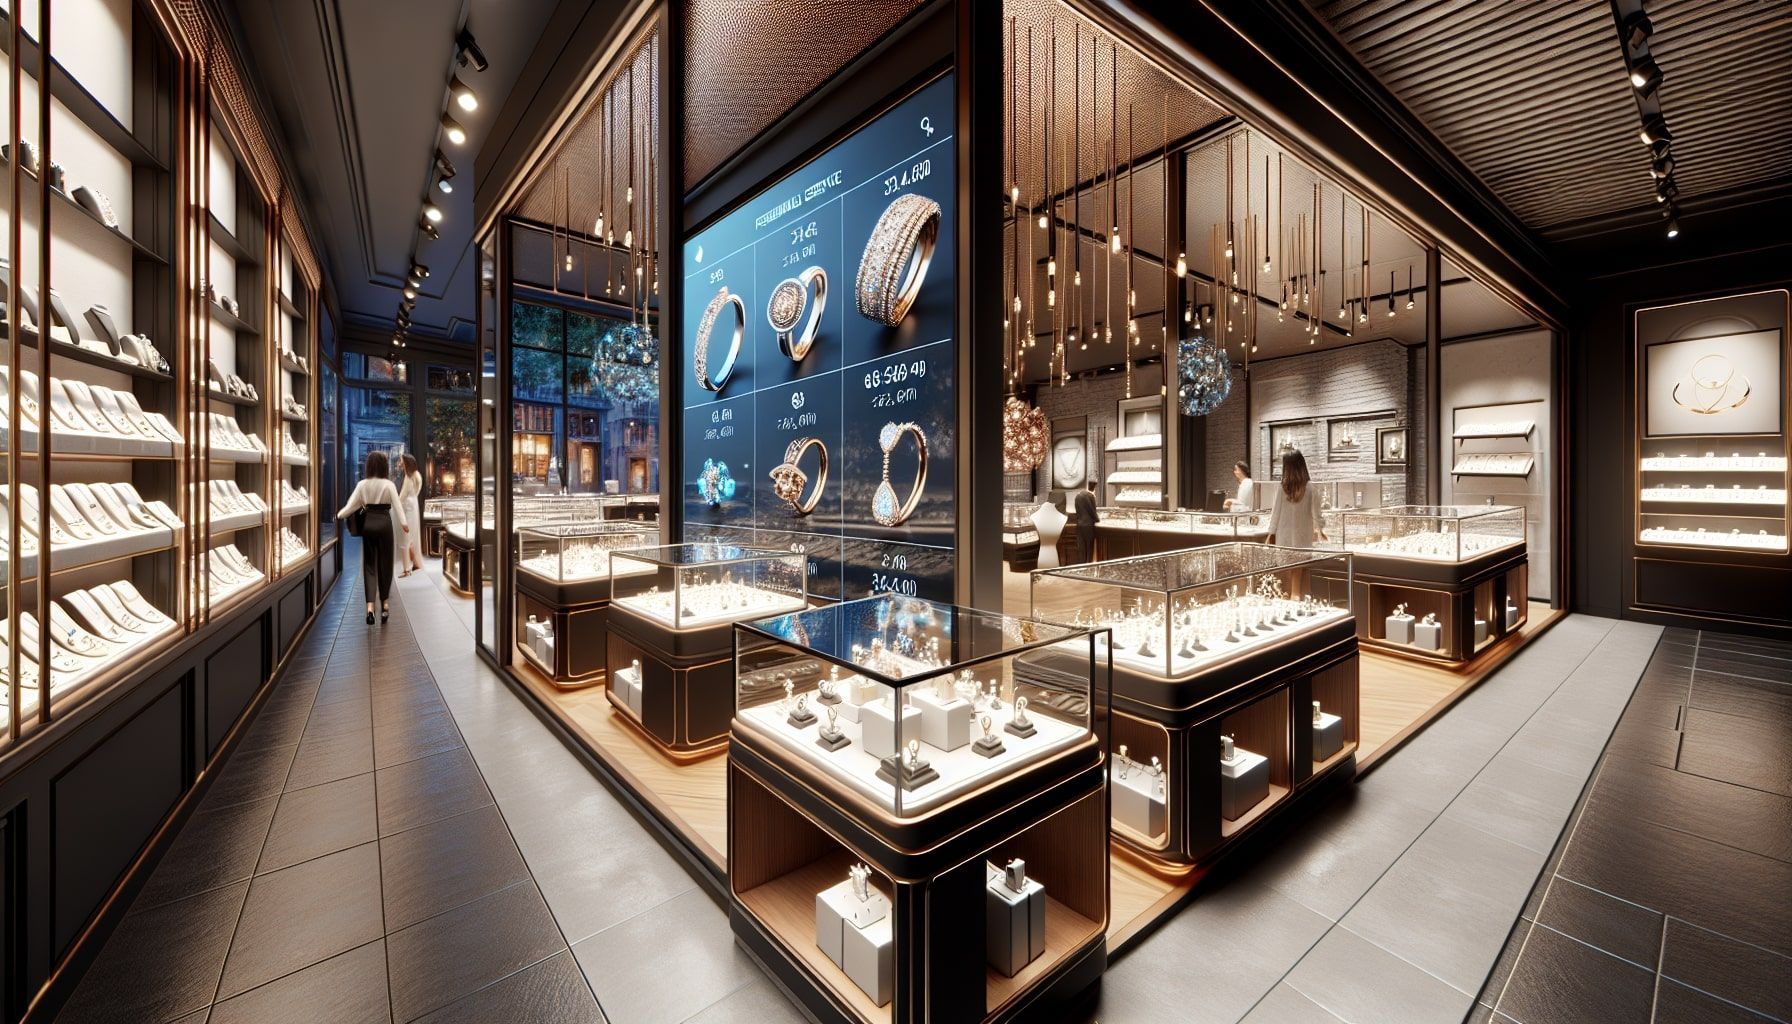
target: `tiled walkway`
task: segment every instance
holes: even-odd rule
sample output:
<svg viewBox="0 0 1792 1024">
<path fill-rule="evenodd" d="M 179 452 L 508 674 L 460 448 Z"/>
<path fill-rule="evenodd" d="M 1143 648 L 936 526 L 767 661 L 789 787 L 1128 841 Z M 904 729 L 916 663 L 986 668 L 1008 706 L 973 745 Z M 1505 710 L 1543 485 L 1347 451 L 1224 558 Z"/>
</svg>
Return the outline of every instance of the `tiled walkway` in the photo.
<svg viewBox="0 0 1792 1024">
<path fill-rule="evenodd" d="M 66 1009 L 62 1021 L 544 1021 L 656 1024 L 799 1021 L 796 1010 L 734 944 L 724 911 L 473 653 L 469 602 L 445 594 L 434 571 L 401 581 L 390 626 L 364 625 L 352 549 L 348 573 L 259 718 Z M 1655 642 L 1657 629 L 1577 616 L 1563 621 L 1456 709 L 1335 803 L 1284 837 L 1266 860 L 1240 865 L 1109 970 L 1095 1016 L 1108 1023 L 1217 1020 L 1460 1020 L 1470 1008 Z"/>
<path fill-rule="evenodd" d="M 1475 1020 L 1540 1024 L 1557 1021 L 1792 1021 L 1792 785 L 1792 645 L 1707 632 L 1669 630 L 1652 660 L 1542 881 L 1537 885 L 1479 1002 Z"/>
</svg>

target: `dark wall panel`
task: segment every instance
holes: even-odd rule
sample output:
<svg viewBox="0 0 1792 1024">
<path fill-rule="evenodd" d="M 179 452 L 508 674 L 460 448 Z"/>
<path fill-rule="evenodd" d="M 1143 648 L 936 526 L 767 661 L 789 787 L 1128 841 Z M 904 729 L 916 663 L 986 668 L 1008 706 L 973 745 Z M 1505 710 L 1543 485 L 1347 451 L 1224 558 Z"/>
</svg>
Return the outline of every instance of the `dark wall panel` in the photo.
<svg viewBox="0 0 1792 1024">
<path fill-rule="evenodd" d="M 268 621 L 266 616 L 258 616 L 234 638 L 210 656 L 206 661 L 204 690 L 207 757 L 215 752 L 226 734 L 267 677 L 269 662 L 266 651 Z"/>
<path fill-rule="evenodd" d="M 282 597 L 277 607 L 276 619 L 279 639 L 276 650 L 282 658 L 288 652 L 308 619 L 312 607 L 311 586 L 309 580 Z"/>
<path fill-rule="evenodd" d="M 187 677 L 106 738 L 52 783 L 53 859 L 55 864 L 52 914 L 55 949 L 60 953 L 90 917 L 99 901 L 117 880 L 180 797 L 189 782 L 183 711 Z"/>
</svg>

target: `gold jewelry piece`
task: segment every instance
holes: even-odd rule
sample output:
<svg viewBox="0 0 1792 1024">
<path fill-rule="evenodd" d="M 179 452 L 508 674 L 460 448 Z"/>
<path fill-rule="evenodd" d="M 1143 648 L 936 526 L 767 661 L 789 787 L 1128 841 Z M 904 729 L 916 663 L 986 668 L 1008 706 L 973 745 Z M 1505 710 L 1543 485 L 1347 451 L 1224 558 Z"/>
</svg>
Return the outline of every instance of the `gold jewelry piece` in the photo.
<svg viewBox="0 0 1792 1024">
<path fill-rule="evenodd" d="M 824 443 L 819 438 L 803 437 L 791 441 L 787 448 L 783 463 L 770 471 L 774 494 L 792 506 L 798 515 L 810 515 L 821 498 L 829 470 L 829 456 Z M 809 478 L 799 467 L 800 458 L 811 445 L 818 449 L 819 467 L 812 492 L 806 500 L 801 497 L 809 482 Z"/>
<path fill-rule="evenodd" d="M 1673 401 L 1687 411 L 1698 415 L 1716 415 L 1741 407 L 1752 395 L 1752 382 L 1745 377 L 1738 381 L 1738 373 L 1728 359 L 1715 353 L 1709 353 L 1697 360 L 1687 374 L 1688 380 L 1675 383 L 1671 395 Z M 1690 388 L 1684 392 L 1690 382 Z"/>
<path fill-rule="evenodd" d="M 810 266 L 796 277 L 783 279 L 773 290 L 767 304 L 766 316 L 777 335 L 781 351 L 794 362 L 801 362 L 812 348 L 818 333 L 822 314 L 826 304 L 828 280 L 825 270 L 818 266 Z M 809 299 L 810 287 L 815 291 L 812 308 Z M 804 323 L 805 309 L 808 317 Z"/>
<path fill-rule="evenodd" d="M 919 426 L 911 422 L 899 423 L 889 422 L 880 429 L 879 442 L 883 453 L 882 480 L 874 494 L 872 508 L 875 520 L 883 526 L 892 527 L 903 523 L 914 513 L 924 489 L 928 464 L 928 446 L 926 436 Z M 915 482 L 907 498 L 899 502 L 890 480 L 890 456 L 903 435 L 911 432 L 916 440 L 918 460 Z"/>
<path fill-rule="evenodd" d="M 742 300 L 724 285 L 709 302 L 700 320 L 696 336 L 694 365 L 697 382 L 704 389 L 719 393 L 726 384 L 734 369 L 742 345 L 747 314 Z M 709 346 L 714 325 L 725 305 L 732 305 L 734 318 L 728 351 L 713 377 L 709 371 Z"/>
<path fill-rule="evenodd" d="M 941 205 L 925 196 L 909 193 L 896 198 L 881 215 L 863 252 L 856 280 L 857 309 L 864 317 L 893 327 L 899 325 L 906 316 L 922 285 L 938 239 L 941 215 Z"/>
</svg>

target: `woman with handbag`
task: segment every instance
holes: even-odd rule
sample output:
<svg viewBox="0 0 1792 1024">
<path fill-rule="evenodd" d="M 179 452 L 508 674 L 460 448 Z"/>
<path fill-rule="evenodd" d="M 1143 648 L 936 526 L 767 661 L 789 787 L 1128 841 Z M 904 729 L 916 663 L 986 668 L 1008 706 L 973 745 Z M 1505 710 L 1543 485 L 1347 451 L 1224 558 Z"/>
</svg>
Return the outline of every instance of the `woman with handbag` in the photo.
<svg viewBox="0 0 1792 1024">
<path fill-rule="evenodd" d="M 399 491 L 405 522 L 409 527 L 399 560 L 402 570 L 399 574 L 401 578 L 407 576 L 414 570 L 424 569 L 421 541 L 420 516 L 420 498 L 422 479 L 416 457 L 407 451 L 401 456 L 402 476 L 403 481 Z"/>
<path fill-rule="evenodd" d="M 356 486 L 347 503 L 337 514 L 338 519 L 350 518 L 350 531 L 362 537 L 364 586 L 367 602 L 367 624 L 374 624 L 376 592 L 379 606 L 379 622 L 386 623 L 389 612 L 387 603 L 391 586 L 397 536 L 409 533 L 410 527 L 397 489 L 389 479 L 389 459 L 383 451 L 373 451 L 367 456 L 363 478 Z"/>
</svg>

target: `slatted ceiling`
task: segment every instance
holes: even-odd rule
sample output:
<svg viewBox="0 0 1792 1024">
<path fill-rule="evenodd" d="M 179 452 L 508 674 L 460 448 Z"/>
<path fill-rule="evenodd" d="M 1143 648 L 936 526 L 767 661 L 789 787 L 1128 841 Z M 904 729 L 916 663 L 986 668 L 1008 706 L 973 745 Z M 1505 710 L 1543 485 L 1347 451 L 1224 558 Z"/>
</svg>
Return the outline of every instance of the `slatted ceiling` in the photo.
<svg viewBox="0 0 1792 1024">
<path fill-rule="evenodd" d="M 1637 139 L 1638 118 L 1608 2 L 1521 0 L 1311 0 L 1314 9 L 1368 68 L 1526 224 L 1552 237 L 1570 237 L 1588 220 L 1655 207 L 1647 152 Z M 1787 181 L 1792 167 L 1792 61 L 1792 5 L 1766 0 L 1650 0 L 1646 6 L 1654 26 L 1651 51 L 1665 74 L 1659 95 L 1664 114 L 1675 133 L 1676 180 L 1683 200 Z"/>
</svg>

